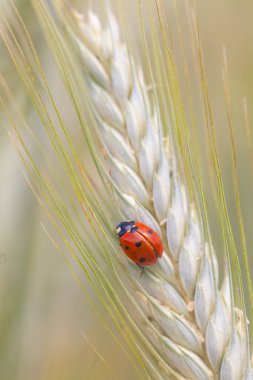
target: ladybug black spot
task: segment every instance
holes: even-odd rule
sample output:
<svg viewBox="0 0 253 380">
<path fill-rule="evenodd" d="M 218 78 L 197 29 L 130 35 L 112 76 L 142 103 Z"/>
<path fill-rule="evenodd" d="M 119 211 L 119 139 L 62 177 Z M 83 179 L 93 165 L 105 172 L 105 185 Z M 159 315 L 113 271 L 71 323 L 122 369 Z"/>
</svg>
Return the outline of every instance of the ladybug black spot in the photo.
<svg viewBox="0 0 253 380">
<path fill-rule="evenodd" d="M 148 229 L 148 234 L 152 235 L 153 233 L 154 232 L 150 229 L 149 231 Z"/>
<path fill-rule="evenodd" d="M 136 247 L 139 247 L 143 244 L 141 242 L 137 242 L 135 243 Z"/>
<path fill-rule="evenodd" d="M 128 250 L 129 250 L 129 246 L 125 246 L 125 249 Z"/>
<path fill-rule="evenodd" d="M 146 261 L 146 258 L 140 258 L 139 262 L 143 263 L 144 262 Z"/>
<path fill-rule="evenodd" d="M 132 234 L 138 230 L 138 228 L 139 227 L 135 226 L 130 229 L 130 233 L 132 233 Z"/>
</svg>

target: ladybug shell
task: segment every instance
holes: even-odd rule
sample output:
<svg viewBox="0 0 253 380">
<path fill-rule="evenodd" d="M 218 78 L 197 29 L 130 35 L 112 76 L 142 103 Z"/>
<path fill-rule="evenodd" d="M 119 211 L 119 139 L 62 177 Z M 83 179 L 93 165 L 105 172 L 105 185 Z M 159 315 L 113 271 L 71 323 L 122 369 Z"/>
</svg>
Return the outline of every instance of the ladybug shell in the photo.
<svg viewBox="0 0 253 380">
<path fill-rule="evenodd" d="M 156 262 L 158 257 L 161 257 L 163 253 L 163 246 L 160 238 L 158 234 L 154 230 L 142 223 L 136 222 L 130 230 L 120 237 L 120 244 L 123 250 L 130 259 L 137 264 L 141 266 L 145 266 L 154 265 Z"/>
</svg>

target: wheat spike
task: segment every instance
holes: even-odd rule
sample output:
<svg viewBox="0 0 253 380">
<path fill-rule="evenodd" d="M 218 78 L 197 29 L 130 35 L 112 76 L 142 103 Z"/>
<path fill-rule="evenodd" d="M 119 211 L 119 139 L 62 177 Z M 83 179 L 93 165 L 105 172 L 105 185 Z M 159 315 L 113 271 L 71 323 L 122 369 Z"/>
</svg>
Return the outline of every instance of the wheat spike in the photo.
<svg viewBox="0 0 253 380">
<path fill-rule="evenodd" d="M 71 36 L 79 53 L 86 71 L 88 91 L 91 99 L 92 107 L 106 152 L 106 159 L 119 209 L 125 218 L 141 221 L 150 226 L 162 236 L 165 249 L 162 259 L 153 267 L 146 270 L 141 277 L 139 268 L 131 263 L 126 263 L 133 279 L 138 284 L 136 295 L 145 315 L 153 323 L 153 328 L 147 323 L 144 328 L 144 332 L 163 359 L 178 373 L 180 379 L 204 380 L 213 379 L 230 380 L 253 379 L 252 368 L 248 358 L 246 331 L 247 327 L 240 311 L 231 309 L 230 291 L 228 275 L 224 275 L 222 285 L 219 290 L 219 271 L 215 252 L 212 244 L 205 241 L 194 203 L 189 202 L 187 191 L 177 164 L 172 141 L 163 138 L 158 103 L 152 102 L 142 71 L 128 54 L 126 45 L 121 41 L 118 24 L 112 14 L 108 12 L 108 27 L 103 28 L 97 15 L 90 11 L 86 18 L 72 9 L 72 14 L 77 25 L 78 33 L 71 31 Z"/>
</svg>

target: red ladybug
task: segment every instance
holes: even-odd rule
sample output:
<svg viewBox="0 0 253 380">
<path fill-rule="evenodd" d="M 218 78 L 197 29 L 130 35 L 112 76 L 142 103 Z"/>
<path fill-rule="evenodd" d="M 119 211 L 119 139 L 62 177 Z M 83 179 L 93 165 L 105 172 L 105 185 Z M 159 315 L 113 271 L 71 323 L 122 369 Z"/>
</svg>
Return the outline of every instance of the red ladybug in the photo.
<svg viewBox="0 0 253 380">
<path fill-rule="evenodd" d="M 123 221 L 117 226 L 116 230 L 118 234 L 120 242 L 120 245 L 128 257 L 134 262 L 141 267 L 153 265 L 156 263 L 158 258 L 162 256 L 163 252 L 163 246 L 161 240 L 159 236 L 153 229 L 142 223 L 133 221 Z"/>
</svg>

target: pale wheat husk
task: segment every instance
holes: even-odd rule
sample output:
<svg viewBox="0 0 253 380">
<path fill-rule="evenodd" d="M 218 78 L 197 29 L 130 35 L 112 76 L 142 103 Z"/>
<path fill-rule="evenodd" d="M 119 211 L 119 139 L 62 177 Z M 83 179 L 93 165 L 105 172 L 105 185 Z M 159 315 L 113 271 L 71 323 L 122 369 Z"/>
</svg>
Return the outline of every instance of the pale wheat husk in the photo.
<svg viewBox="0 0 253 380">
<path fill-rule="evenodd" d="M 141 328 L 157 351 L 170 366 L 186 379 L 215 379 L 230 380 L 253 379 L 252 368 L 248 360 L 246 332 L 247 327 L 240 312 L 231 309 L 231 295 L 228 274 L 224 275 L 220 289 L 219 285 L 219 271 L 215 250 L 210 242 L 205 241 L 201 225 L 194 203 L 190 202 L 185 185 L 177 165 L 177 158 L 174 152 L 173 141 L 162 138 L 162 129 L 158 104 L 151 99 L 142 71 L 129 56 L 126 45 L 121 41 L 118 25 L 112 14 L 108 12 L 108 26 L 103 28 L 97 16 L 91 12 L 85 17 L 72 10 L 76 26 L 76 34 L 71 29 L 70 33 L 82 61 L 87 81 L 87 87 L 102 143 L 104 144 L 107 166 L 118 207 L 125 219 L 139 220 L 150 226 L 162 236 L 165 249 L 163 257 L 154 267 L 145 270 L 142 276 L 138 267 L 129 262 L 128 269 L 137 285 L 136 296 L 148 320 L 155 326 L 151 331 L 148 324 Z"/>
</svg>

